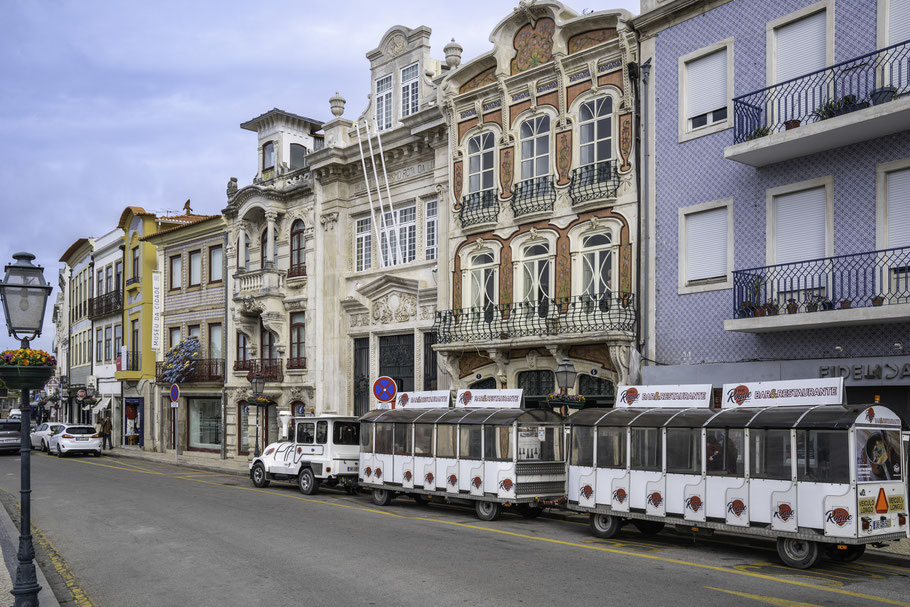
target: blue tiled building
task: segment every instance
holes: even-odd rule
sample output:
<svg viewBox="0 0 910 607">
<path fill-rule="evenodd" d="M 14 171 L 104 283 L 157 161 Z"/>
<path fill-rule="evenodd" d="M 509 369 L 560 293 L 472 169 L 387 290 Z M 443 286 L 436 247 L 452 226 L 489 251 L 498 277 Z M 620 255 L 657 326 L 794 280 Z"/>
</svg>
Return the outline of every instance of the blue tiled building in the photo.
<svg viewBox="0 0 910 607">
<path fill-rule="evenodd" d="M 642 0 L 642 13 L 633 23 L 640 37 L 643 72 L 643 201 L 647 202 L 643 270 L 648 288 L 642 303 L 646 339 L 643 381 L 653 383 L 731 382 L 844 375 L 849 402 L 869 402 L 876 396 L 906 412 L 910 406 L 910 110 L 910 0 L 734 0 L 709 2 Z"/>
</svg>

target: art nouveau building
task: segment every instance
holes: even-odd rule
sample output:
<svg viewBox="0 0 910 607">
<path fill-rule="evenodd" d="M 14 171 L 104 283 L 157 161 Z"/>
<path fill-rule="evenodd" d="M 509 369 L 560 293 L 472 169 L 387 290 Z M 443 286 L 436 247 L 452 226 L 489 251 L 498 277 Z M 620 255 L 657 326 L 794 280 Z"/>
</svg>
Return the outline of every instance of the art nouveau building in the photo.
<svg viewBox="0 0 910 607">
<path fill-rule="evenodd" d="M 446 303 L 436 316 L 437 346 L 455 387 L 523 387 L 527 406 L 538 404 L 556 389 L 553 370 L 567 356 L 580 372 L 576 390 L 597 404 L 611 404 L 614 385 L 630 378 L 630 356 L 637 344 L 637 291 L 638 203 L 635 147 L 637 43 L 626 11 L 603 11 L 580 15 L 557 1 L 543 1 L 514 10 L 491 33 L 494 49 L 460 66 L 443 80 L 439 96 L 448 124 L 451 187 L 444 190 L 441 216 L 454 219 L 448 234 L 450 253 L 440 277 L 440 298 Z"/>
</svg>

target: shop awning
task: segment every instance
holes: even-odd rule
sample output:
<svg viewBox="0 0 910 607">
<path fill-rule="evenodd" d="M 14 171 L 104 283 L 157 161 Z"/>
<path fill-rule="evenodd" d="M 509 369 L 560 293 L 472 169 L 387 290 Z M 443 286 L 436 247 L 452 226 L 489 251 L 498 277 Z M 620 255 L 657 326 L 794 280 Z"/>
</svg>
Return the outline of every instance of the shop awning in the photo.
<svg viewBox="0 0 910 607">
<path fill-rule="evenodd" d="M 110 403 L 111 399 L 110 397 L 104 397 L 92 408 L 92 412 L 96 414 L 102 410 L 107 408 Z"/>
</svg>

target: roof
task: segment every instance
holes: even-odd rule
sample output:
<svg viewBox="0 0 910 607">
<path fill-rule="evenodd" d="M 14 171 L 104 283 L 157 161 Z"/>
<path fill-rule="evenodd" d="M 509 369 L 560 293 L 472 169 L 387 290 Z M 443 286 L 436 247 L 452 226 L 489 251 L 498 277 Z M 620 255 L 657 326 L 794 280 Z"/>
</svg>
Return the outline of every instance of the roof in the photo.
<svg viewBox="0 0 910 607">
<path fill-rule="evenodd" d="M 542 409 L 498 408 L 458 408 L 419 409 L 411 408 L 388 410 L 373 410 L 364 415 L 361 420 L 375 423 L 388 422 L 409 422 L 424 423 L 509 425 L 514 422 L 547 422 L 558 423 L 563 420 L 559 415 L 549 410 Z"/>
<path fill-rule="evenodd" d="M 260 124 L 268 119 L 281 116 L 311 124 L 322 128 L 323 122 L 318 120 L 284 111 L 278 108 L 274 108 L 250 120 L 240 124 L 241 128 L 252 131 L 257 131 Z"/>
<path fill-rule="evenodd" d="M 129 206 L 124 209 L 117 226 L 120 230 L 124 228 L 127 214 L 131 213 L 135 216 L 150 216 L 154 217 L 154 214 L 147 211 L 141 207 L 135 206 Z"/>
<path fill-rule="evenodd" d="M 66 263 L 70 256 L 74 254 L 79 248 L 89 242 L 89 238 L 79 238 L 66 250 L 59 260 L 61 262 Z"/>
<path fill-rule="evenodd" d="M 164 223 L 178 224 L 166 229 L 160 230 L 155 233 L 141 237 L 140 241 L 151 241 L 162 235 L 169 234 L 187 227 L 216 219 L 220 219 L 223 215 L 190 215 L 163 217 L 158 218 Z"/>
</svg>

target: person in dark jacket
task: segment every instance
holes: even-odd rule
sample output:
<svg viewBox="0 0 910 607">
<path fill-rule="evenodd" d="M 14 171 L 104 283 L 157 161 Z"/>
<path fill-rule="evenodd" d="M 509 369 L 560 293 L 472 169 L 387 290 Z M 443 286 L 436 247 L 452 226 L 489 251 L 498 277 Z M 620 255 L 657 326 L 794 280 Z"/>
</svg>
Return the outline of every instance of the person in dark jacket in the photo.
<svg viewBox="0 0 910 607">
<path fill-rule="evenodd" d="M 111 438 L 112 430 L 112 424 L 109 412 L 105 417 L 101 424 L 101 430 L 100 432 L 102 440 L 102 451 L 105 447 L 106 444 L 109 449 L 113 449 Z"/>
</svg>

